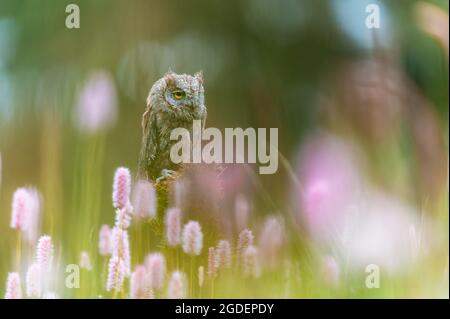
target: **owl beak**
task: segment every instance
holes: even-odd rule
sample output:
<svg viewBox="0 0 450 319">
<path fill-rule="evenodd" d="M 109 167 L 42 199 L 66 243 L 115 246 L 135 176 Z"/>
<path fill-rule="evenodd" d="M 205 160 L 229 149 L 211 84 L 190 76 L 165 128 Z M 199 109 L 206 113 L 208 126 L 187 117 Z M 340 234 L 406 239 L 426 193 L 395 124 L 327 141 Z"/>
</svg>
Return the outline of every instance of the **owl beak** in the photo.
<svg viewBox="0 0 450 319">
<path fill-rule="evenodd" d="M 187 100 L 184 106 L 190 110 L 193 110 L 194 109 L 194 105 L 192 100 L 188 99 L 190 100 Z"/>
</svg>

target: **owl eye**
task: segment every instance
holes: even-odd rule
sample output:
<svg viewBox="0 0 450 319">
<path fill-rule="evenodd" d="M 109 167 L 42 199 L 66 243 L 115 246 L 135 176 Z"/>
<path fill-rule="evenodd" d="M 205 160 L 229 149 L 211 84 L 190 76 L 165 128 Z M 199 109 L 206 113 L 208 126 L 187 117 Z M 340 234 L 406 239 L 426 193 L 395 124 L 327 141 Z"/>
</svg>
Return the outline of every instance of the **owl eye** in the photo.
<svg viewBox="0 0 450 319">
<path fill-rule="evenodd" d="M 174 90 L 173 95 L 176 100 L 180 100 L 181 99 L 185 96 L 185 92 L 183 91 L 175 91 Z"/>
</svg>

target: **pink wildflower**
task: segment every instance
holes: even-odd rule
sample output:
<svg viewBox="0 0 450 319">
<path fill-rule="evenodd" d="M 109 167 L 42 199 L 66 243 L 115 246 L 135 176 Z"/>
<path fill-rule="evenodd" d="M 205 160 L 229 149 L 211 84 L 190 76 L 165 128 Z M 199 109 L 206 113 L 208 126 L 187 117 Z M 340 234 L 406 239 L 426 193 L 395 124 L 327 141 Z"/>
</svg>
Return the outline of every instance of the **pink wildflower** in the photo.
<svg viewBox="0 0 450 319">
<path fill-rule="evenodd" d="M 139 180 L 134 187 L 132 204 L 133 202 L 133 210 L 136 217 L 144 218 L 148 218 L 152 219 L 156 217 L 157 210 L 156 209 L 157 203 L 156 192 L 154 187 L 150 181 L 144 180 Z"/>
<path fill-rule="evenodd" d="M 184 227 L 182 235 L 183 248 L 184 252 L 190 255 L 200 255 L 203 243 L 203 234 L 199 223 L 195 221 L 189 221 Z"/>
<path fill-rule="evenodd" d="M 182 272 L 178 271 L 174 271 L 176 272 L 173 272 L 168 285 L 168 291 L 167 295 L 169 299 L 182 299 L 186 297 L 186 289 L 185 276 Z"/>
<path fill-rule="evenodd" d="M 128 168 L 123 167 L 119 167 L 115 173 L 113 185 L 113 206 L 117 209 L 127 209 L 131 206 L 129 200 L 130 191 L 131 183 L 131 177 Z"/>
<path fill-rule="evenodd" d="M 231 266 L 231 247 L 229 241 L 225 240 L 220 240 L 217 246 L 215 255 L 216 259 L 215 258 L 216 265 L 216 269 L 218 269 L 222 267 L 226 268 L 230 268 Z"/>
<path fill-rule="evenodd" d="M 153 253 L 146 257 L 145 263 L 147 271 L 149 275 L 152 288 L 157 289 L 162 288 L 166 272 L 166 264 L 164 256 L 160 253 Z"/>
<path fill-rule="evenodd" d="M 43 273 L 44 272 L 45 273 L 50 271 L 53 257 L 53 246 L 51 237 L 47 235 L 43 235 L 45 236 L 41 236 L 38 242 L 36 252 L 36 256 L 37 262 L 40 266 Z"/>
<path fill-rule="evenodd" d="M 42 277 L 40 265 L 37 263 L 32 263 L 29 267 L 26 276 L 26 292 L 28 297 L 34 298 L 38 298 L 41 296 L 42 292 Z"/>
<path fill-rule="evenodd" d="M 174 247 L 180 244 L 181 221 L 181 213 L 180 209 L 176 208 L 169 208 L 166 213 L 166 217 L 165 221 L 166 227 L 166 239 L 169 246 Z"/>
<path fill-rule="evenodd" d="M 22 295 L 21 282 L 19 274 L 17 272 L 13 272 L 8 274 L 7 280 L 6 287 L 5 299 L 21 299 Z"/>
<path fill-rule="evenodd" d="M 260 269 L 258 259 L 258 250 L 256 247 L 252 246 L 248 246 L 243 252 L 243 256 L 242 257 L 243 261 L 242 266 L 243 264 L 243 272 L 245 276 L 248 276 L 256 278 L 260 276 Z"/>
<path fill-rule="evenodd" d="M 109 263 L 107 283 L 106 290 L 109 291 L 115 290 L 116 291 L 120 291 L 122 288 L 123 284 L 126 274 L 126 270 L 125 265 L 122 259 L 116 256 L 112 256 Z"/>
</svg>

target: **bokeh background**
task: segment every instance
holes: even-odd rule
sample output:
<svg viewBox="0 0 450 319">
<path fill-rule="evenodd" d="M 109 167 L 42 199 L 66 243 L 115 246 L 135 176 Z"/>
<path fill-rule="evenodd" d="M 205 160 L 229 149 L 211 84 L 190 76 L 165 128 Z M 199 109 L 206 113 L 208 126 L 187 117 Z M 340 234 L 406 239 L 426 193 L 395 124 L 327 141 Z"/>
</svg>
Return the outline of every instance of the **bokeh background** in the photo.
<svg viewBox="0 0 450 319">
<path fill-rule="evenodd" d="M 231 166 L 216 198 L 212 181 L 203 173 L 196 182 L 192 201 L 214 200 L 212 229 L 218 229 L 222 236 L 236 236 L 234 205 L 240 195 L 250 203 L 250 220 L 257 225 L 268 214 L 282 215 L 289 243 L 286 254 L 292 258 L 291 292 L 285 296 L 281 282 L 272 289 L 262 289 L 256 284 L 235 291 L 236 296 L 299 297 L 307 296 L 398 297 L 448 297 L 448 1 L 267 0 L 219 1 L 118 1 L 111 0 L 73 1 L 80 6 L 81 28 L 69 29 L 65 27 L 67 1 L 0 0 L 0 283 L 0 294 L 4 291 L 4 280 L 14 264 L 15 232 L 9 228 L 12 194 L 17 187 L 32 185 L 42 194 L 42 233 L 52 234 L 60 257 L 67 263 L 76 263 L 82 249 L 95 255 L 98 231 L 102 223 L 112 223 L 111 186 L 114 170 L 119 166 L 127 166 L 135 175 L 141 138 L 141 118 L 149 89 L 169 68 L 178 73 L 192 73 L 203 69 L 208 113 L 207 127 L 276 127 L 279 131 L 280 166 L 276 175 L 260 176 L 253 167 Z M 340 273 L 364 277 L 363 264 L 380 263 L 385 279 L 380 290 L 363 289 L 364 283 L 344 284 L 332 291 L 319 289 L 314 283 L 314 256 L 324 254 L 345 260 Z M 379 4 L 381 29 L 365 28 L 366 6 L 370 3 Z M 360 216 L 349 232 L 347 220 L 354 220 L 353 210 Z M 185 214 L 198 217 L 199 210 L 186 209 Z M 82 296 L 66 292 L 67 297 Z"/>
</svg>

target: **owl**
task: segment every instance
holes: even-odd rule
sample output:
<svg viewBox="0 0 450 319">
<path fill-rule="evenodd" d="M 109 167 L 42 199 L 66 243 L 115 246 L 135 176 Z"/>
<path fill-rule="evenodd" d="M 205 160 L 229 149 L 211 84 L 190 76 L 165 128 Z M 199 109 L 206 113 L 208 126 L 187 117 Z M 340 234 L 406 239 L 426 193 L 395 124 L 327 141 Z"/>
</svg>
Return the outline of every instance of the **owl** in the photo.
<svg viewBox="0 0 450 319">
<path fill-rule="evenodd" d="M 170 158 L 170 149 L 178 141 L 171 141 L 170 138 L 171 131 L 176 128 L 186 128 L 192 134 L 192 126 L 193 120 L 201 120 L 203 128 L 204 127 L 207 115 L 204 99 L 203 76 L 201 71 L 192 76 L 185 74 L 177 74 L 169 71 L 151 87 L 147 100 L 147 106 L 142 119 L 142 123 L 143 137 L 138 166 L 138 177 L 151 180 L 157 182 L 171 178 L 180 167 L 180 164 L 174 164 Z"/>
</svg>

